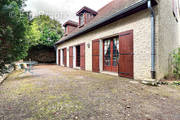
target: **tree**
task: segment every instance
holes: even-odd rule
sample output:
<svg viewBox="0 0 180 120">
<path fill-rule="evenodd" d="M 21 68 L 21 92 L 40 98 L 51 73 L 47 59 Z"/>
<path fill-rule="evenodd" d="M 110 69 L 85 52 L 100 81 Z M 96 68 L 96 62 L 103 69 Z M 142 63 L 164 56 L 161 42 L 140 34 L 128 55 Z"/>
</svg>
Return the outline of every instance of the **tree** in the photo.
<svg viewBox="0 0 180 120">
<path fill-rule="evenodd" d="M 31 31 L 29 35 L 30 35 L 31 39 L 31 46 L 42 45 L 52 47 L 56 41 L 57 42 L 62 36 L 63 34 L 62 30 L 63 32 L 61 24 L 57 21 L 53 19 L 52 20 L 49 16 L 43 15 L 41 15 L 37 17 L 32 20 L 31 25 Z"/>
<path fill-rule="evenodd" d="M 1 71 L 0 72 L 2 72 L 2 68 L 4 68 L 5 64 L 9 64 L 15 61 L 25 58 L 27 55 L 28 47 L 29 43 L 27 34 L 30 28 L 29 25 L 29 13 L 24 11 L 23 8 L 24 4 L 24 0 L 2 0 L 0 6 L 0 69 Z"/>
<path fill-rule="evenodd" d="M 30 46 L 26 60 L 30 59 L 36 61 L 43 63 L 51 63 L 55 62 L 56 58 L 55 50 L 54 47 L 54 43 L 58 41 L 62 36 L 63 35 L 62 28 L 61 24 L 57 21 L 53 19 L 52 20 L 49 16 L 43 15 L 41 15 L 36 17 L 31 21 L 31 25 L 30 27 L 31 29 L 28 34 L 30 41 Z"/>
</svg>

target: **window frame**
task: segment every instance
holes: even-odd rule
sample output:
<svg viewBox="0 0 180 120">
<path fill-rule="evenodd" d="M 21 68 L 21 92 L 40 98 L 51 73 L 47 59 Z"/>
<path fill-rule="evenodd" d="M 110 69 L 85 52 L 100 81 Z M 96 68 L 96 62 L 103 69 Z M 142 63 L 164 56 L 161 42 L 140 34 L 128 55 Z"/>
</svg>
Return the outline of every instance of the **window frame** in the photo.
<svg viewBox="0 0 180 120">
<path fill-rule="evenodd" d="M 179 22 L 180 12 L 180 7 L 179 9 L 180 5 L 180 1 L 178 0 L 172 0 L 172 9 L 174 17 L 175 18 L 177 22 Z"/>
</svg>

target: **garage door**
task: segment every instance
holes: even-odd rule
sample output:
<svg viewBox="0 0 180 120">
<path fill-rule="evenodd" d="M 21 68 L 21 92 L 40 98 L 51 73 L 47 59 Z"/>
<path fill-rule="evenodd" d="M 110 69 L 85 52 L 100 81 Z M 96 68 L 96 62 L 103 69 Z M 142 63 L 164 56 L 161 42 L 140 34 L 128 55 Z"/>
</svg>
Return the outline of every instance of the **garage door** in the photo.
<svg viewBox="0 0 180 120">
<path fill-rule="evenodd" d="M 133 80 L 133 30 L 125 32 L 119 34 L 119 52 L 120 56 L 119 61 L 119 76 L 123 77 L 132 78 Z"/>
</svg>

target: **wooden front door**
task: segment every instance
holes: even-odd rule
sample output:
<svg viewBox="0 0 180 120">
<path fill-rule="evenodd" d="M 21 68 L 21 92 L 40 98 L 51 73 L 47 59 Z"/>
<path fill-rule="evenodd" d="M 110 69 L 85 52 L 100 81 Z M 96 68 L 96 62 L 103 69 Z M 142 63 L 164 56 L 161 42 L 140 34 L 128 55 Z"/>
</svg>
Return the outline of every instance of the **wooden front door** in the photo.
<svg viewBox="0 0 180 120">
<path fill-rule="evenodd" d="M 120 52 L 119 67 L 119 76 L 123 77 L 132 78 L 133 80 L 133 31 L 131 30 L 132 31 L 128 31 L 126 32 L 120 33 L 119 38 L 119 44 Z"/>
<path fill-rule="evenodd" d="M 118 72 L 118 63 L 119 59 L 118 61 L 119 55 L 119 42 L 118 37 L 114 37 L 112 38 L 111 38 L 104 40 L 103 44 L 104 52 L 104 58 L 103 56 L 104 60 L 103 61 L 104 71 Z"/>
</svg>

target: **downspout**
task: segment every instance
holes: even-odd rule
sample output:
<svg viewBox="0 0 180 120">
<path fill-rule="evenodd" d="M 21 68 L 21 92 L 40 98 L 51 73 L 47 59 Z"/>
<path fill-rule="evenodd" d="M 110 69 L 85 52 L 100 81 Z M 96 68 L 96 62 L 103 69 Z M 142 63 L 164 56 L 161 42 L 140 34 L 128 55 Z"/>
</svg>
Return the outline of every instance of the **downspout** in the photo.
<svg viewBox="0 0 180 120">
<path fill-rule="evenodd" d="M 152 7 L 151 0 L 148 0 L 148 4 L 147 2 L 148 6 L 149 11 L 150 9 L 151 17 L 151 75 L 152 79 L 156 79 L 155 63 L 155 15 L 154 11 Z"/>
</svg>

